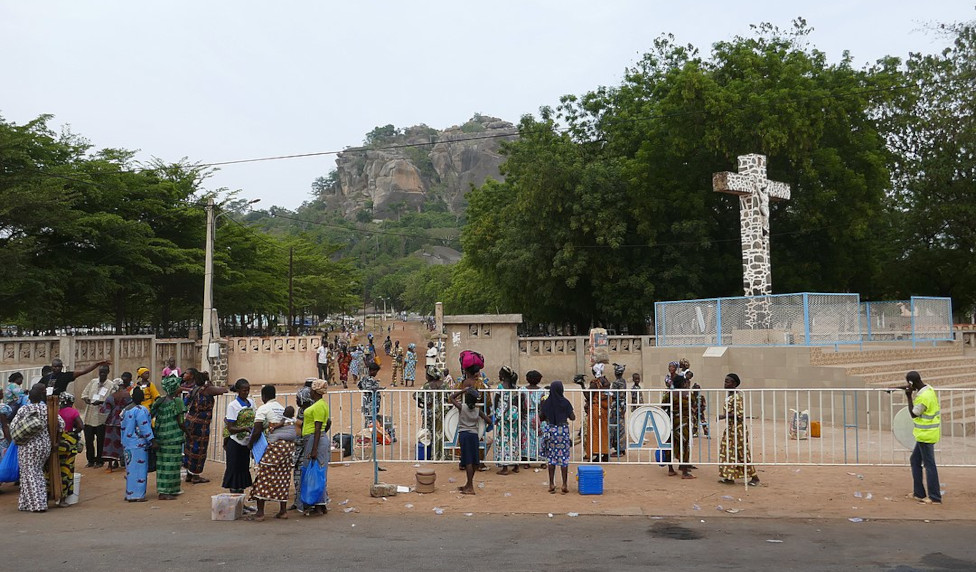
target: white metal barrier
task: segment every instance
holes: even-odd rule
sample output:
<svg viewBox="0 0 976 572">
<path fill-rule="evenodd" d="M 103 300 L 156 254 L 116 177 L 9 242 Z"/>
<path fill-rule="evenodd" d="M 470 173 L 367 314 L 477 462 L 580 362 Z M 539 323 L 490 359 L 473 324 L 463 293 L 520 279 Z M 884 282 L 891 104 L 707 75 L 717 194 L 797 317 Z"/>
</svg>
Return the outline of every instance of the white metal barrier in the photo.
<svg viewBox="0 0 976 572">
<path fill-rule="evenodd" d="M 573 405 L 577 420 L 570 423 L 573 440 L 571 463 L 666 464 L 671 457 L 675 464 L 720 465 L 723 440 L 730 451 L 745 443 L 753 465 L 906 465 L 912 448 L 898 441 L 892 427 L 904 422 L 905 392 L 869 389 L 743 389 L 731 394 L 724 390 L 599 390 L 566 388 L 566 396 Z M 449 402 L 450 390 L 396 389 L 377 391 L 376 458 L 383 463 L 457 463 L 457 412 Z M 529 391 L 524 387 L 514 390 L 486 389 L 480 406 L 488 409 L 494 422 L 482 432 L 481 447 L 485 464 L 515 465 L 545 463 L 544 441 L 537 415 L 540 400 L 548 390 Z M 942 406 L 942 439 L 935 448 L 939 466 L 976 466 L 976 389 L 937 389 Z M 349 450 L 343 462 L 371 462 L 373 434 L 371 410 L 361 390 L 342 390 L 327 393 L 332 425 L 329 437 Z M 208 459 L 223 462 L 222 436 L 224 413 L 234 393 L 217 396 Z M 294 394 L 278 394 L 279 403 L 294 406 Z M 741 438 L 735 430 L 736 418 L 745 428 Z M 911 439 L 911 421 L 901 427 Z M 251 395 L 260 404 L 258 388 Z"/>
</svg>

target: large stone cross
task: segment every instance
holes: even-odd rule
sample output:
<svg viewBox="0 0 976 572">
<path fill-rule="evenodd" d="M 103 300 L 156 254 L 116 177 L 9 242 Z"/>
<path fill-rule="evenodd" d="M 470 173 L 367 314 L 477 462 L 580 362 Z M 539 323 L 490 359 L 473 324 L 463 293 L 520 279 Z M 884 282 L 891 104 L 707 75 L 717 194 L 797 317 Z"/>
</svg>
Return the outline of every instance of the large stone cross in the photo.
<svg viewBox="0 0 976 572">
<path fill-rule="evenodd" d="M 769 229 L 769 200 L 787 200 L 791 197 L 789 184 L 767 180 L 766 156 L 757 154 L 738 156 L 738 173 L 722 172 L 713 174 L 713 187 L 715 191 L 738 195 L 740 202 L 740 223 L 743 265 L 743 285 L 745 296 L 764 296 L 772 293 L 771 280 Z M 760 325 L 769 328 L 769 317 L 765 311 L 760 311 L 761 316 L 750 310 L 747 316 L 747 323 L 752 329 Z"/>
</svg>

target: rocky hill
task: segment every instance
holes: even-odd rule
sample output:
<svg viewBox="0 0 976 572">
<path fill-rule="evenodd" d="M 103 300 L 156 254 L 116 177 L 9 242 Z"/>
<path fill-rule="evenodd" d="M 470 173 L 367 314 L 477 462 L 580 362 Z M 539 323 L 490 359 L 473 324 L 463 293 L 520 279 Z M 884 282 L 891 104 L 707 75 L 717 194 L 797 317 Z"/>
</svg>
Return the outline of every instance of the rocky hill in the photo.
<svg viewBox="0 0 976 572">
<path fill-rule="evenodd" d="M 370 219 L 397 219 L 403 212 L 445 208 L 451 213 L 460 214 L 465 206 L 464 195 L 473 186 L 479 186 L 489 177 L 500 180 L 499 167 L 503 160 L 499 152 L 502 141 L 514 139 L 518 131 L 512 123 L 495 118 L 478 114 L 461 126 L 453 126 L 441 131 L 422 125 L 399 129 L 389 125 L 377 128 L 367 136 L 364 147 L 350 149 L 339 154 L 336 160 L 336 172 L 331 178 L 331 184 L 321 195 L 329 209 L 337 209 L 349 218 Z"/>
</svg>

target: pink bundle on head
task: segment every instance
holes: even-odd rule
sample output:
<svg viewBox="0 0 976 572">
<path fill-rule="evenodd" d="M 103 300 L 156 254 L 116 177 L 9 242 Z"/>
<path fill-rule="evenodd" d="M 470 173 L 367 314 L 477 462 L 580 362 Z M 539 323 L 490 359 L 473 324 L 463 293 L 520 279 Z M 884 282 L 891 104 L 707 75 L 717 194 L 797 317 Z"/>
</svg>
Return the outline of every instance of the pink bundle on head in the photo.
<svg viewBox="0 0 976 572">
<path fill-rule="evenodd" d="M 460 353 L 460 364 L 462 369 L 467 369 L 473 366 L 480 368 L 478 369 L 484 368 L 484 364 L 485 364 L 483 356 L 479 353 L 469 350 L 465 350 Z"/>
</svg>

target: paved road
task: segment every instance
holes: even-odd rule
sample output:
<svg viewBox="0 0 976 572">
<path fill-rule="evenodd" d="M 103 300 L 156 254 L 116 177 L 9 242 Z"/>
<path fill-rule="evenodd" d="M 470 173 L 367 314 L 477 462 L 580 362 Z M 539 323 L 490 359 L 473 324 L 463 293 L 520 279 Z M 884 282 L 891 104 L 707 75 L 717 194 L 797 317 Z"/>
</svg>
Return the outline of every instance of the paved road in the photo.
<svg viewBox="0 0 976 572">
<path fill-rule="evenodd" d="M 654 568 L 688 570 L 855 570 L 976 570 L 976 522 L 865 522 L 763 519 L 653 519 L 646 517 L 491 516 L 433 515 L 395 517 L 332 513 L 327 516 L 258 523 L 193 521 L 120 527 L 111 523 L 69 530 L 69 521 L 52 522 L 39 515 L 36 521 L 40 531 L 24 521 L 4 527 L 1 559 L 5 570 L 64 569 L 65 564 L 79 570 L 303 570 L 485 570 L 625 570 Z"/>
</svg>

